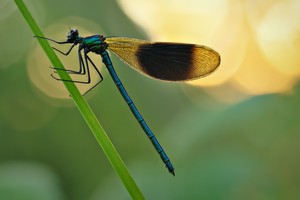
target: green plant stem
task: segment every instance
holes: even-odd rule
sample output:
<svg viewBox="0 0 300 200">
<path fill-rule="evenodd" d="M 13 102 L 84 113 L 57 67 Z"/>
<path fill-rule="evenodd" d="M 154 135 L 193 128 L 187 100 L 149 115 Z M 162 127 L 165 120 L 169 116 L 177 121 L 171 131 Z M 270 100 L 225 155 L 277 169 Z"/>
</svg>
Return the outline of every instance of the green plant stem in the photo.
<svg viewBox="0 0 300 200">
<path fill-rule="evenodd" d="M 103 150 L 106 156 L 115 170 L 119 176 L 121 180 L 133 199 L 144 199 L 143 195 L 137 186 L 121 158 L 113 145 L 102 127 L 97 119 L 95 115 L 86 101 L 81 95 L 78 89 L 73 82 L 64 82 L 65 86 L 72 97 L 76 105 L 99 144 Z M 25 5 L 22 0 L 15 0 L 15 2 L 20 11 L 30 27 L 34 34 L 38 36 L 44 36 L 42 32 L 33 18 L 31 14 Z M 47 40 L 38 39 L 38 41 L 48 57 L 52 64 L 54 66 L 58 68 L 64 68 L 61 62 L 58 58 L 49 44 Z M 69 74 L 62 70 L 58 70 L 57 72 L 61 79 L 71 80 Z"/>
</svg>

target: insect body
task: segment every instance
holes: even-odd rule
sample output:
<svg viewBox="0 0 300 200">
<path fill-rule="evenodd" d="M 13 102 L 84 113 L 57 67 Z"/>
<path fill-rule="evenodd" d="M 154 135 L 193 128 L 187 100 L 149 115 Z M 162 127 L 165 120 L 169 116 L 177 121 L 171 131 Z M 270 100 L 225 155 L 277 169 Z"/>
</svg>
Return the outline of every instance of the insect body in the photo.
<svg viewBox="0 0 300 200">
<path fill-rule="evenodd" d="M 88 53 L 92 52 L 101 56 L 103 62 L 107 68 L 115 84 L 138 122 L 152 143 L 170 173 L 175 175 L 174 168 L 167 155 L 137 109 L 116 73 L 107 51 L 107 49 L 111 51 L 115 54 L 122 60 L 134 69 L 143 74 L 152 78 L 167 81 L 184 81 L 196 79 L 206 76 L 216 70 L 220 63 L 220 57 L 218 53 L 211 48 L 201 45 L 177 43 L 155 42 L 130 38 L 120 37 L 104 37 L 101 35 L 94 35 L 87 37 L 80 37 L 77 29 L 71 29 L 68 34 L 67 41 L 59 42 L 49 38 L 36 36 L 37 38 L 46 39 L 59 44 L 72 44 L 69 50 L 65 53 L 55 48 L 54 49 L 62 54 L 67 56 L 77 44 L 78 46 L 79 69 L 78 71 L 68 69 L 54 68 L 56 70 L 64 70 L 71 74 L 79 74 L 88 76 L 87 81 L 71 80 L 62 80 L 52 75 L 52 77 L 58 80 L 89 84 L 91 83 L 89 64 L 94 68 L 100 77 L 99 81 L 91 85 L 88 91 L 94 88 L 97 84 L 103 80 L 102 75 L 88 55 Z"/>
</svg>

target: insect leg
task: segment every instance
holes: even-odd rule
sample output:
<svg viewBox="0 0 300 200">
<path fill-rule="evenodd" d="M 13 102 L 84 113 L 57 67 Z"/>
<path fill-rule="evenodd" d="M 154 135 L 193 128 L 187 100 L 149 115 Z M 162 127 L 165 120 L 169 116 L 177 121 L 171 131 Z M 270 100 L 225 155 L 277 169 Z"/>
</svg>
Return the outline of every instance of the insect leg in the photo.
<svg viewBox="0 0 300 200">
<path fill-rule="evenodd" d="M 90 82 L 90 74 L 89 70 L 88 65 L 85 65 L 85 64 L 82 57 L 81 52 L 81 50 L 78 50 L 79 65 L 80 69 L 79 72 L 75 71 L 62 69 L 58 68 L 58 70 L 61 70 L 66 71 L 71 74 L 74 74 L 85 75 L 85 69 L 87 72 L 88 80 L 86 81 L 70 80 L 65 79 L 61 79 L 56 77 L 52 74 L 50 75 L 55 79 L 60 81 L 64 81 L 78 83 L 89 84 Z M 54 69 L 56 69 L 55 67 Z"/>
<path fill-rule="evenodd" d="M 87 54 L 85 52 L 85 60 L 87 68 L 87 70 L 89 69 L 88 62 L 90 62 L 96 71 L 100 78 L 101 79 L 97 80 L 97 82 L 93 84 L 92 85 L 83 95 L 87 93 L 97 86 L 101 81 L 102 83 L 103 77 L 100 72 L 96 66 Z"/>
</svg>

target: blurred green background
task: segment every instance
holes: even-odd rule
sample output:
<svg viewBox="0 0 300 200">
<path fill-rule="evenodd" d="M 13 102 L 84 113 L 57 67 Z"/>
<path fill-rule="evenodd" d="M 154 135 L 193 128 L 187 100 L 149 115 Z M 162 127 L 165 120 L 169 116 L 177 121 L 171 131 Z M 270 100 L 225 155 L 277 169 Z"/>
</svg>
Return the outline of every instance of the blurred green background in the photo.
<svg viewBox="0 0 300 200">
<path fill-rule="evenodd" d="M 170 175 L 136 121 L 115 87 L 106 70 L 102 69 L 104 80 L 97 88 L 86 96 L 90 105 L 105 129 L 147 199 L 210 199 L 214 200 L 251 199 L 271 200 L 278 199 L 300 199 L 300 158 L 299 154 L 300 112 L 300 85 L 296 83 L 288 93 L 279 93 L 254 95 L 227 102 L 210 94 L 201 87 L 177 83 L 160 82 L 140 75 L 112 56 L 116 70 L 135 103 L 173 162 L 175 168 L 176 178 Z M 0 40 L 1 44 L 0 59 L 0 200 L 38 200 L 127 199 L 131 198 L 116 175 L 78 111 L 72 100 L 54 97 L 38 86 L 43 83 L 43 76 L 28 64 L 40 59 L 33 51 L 38 51 L 43 54 L 27 25 L 12 1 L 1 0 L 2 5 L 0 17 Z M 62 41 L 70 26 L 83 27 L 89 33 L 150 39 L 147 33 L 127 16 L 116 1 L 108 0 L 88 1 L 43 1 L 34 0 L 25 2 L 46 35 Z M 51 82 L 50 74 L 49 63 L 36 64 Z M 230 84 L 225 83 L 220 86 L 225 100 L 232 89 Z M 56 86 L 47 86 L 49 90 L 56 91 Z M 67 66 L 71 58 L 63 58 Z M 36 77 L 42 77 L 40 81 L 34 81 Z M 221 64 L 220 68 L 226 69 L 226 65 Z M 100 58 L 96 65 L 101 65 Z"/>
</svg>

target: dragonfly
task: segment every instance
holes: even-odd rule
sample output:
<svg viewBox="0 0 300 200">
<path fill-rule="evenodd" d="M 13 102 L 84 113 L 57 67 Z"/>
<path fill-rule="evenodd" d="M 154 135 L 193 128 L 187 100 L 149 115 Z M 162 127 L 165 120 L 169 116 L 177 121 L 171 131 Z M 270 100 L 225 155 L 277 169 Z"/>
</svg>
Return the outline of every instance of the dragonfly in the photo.
<svg viewBox="0 0 300 200">
<path fill-rule="evenodd" d="M 136 119 L 145 133 L 152 143 L 164 164 L 170 173 L 175 176 L 174 168 L 169 158 L 128 94 L 116 72 L 107 50 L 113 53 L 133 69 L 149 77 L 164 81 L 174 82 L 194 80 L 207 76 L 216 70 L 220 64 L 221 60 L 220 56 L 215 50 L 203 45 L 181 43 L 163 42 L 149 42 L 151 41 L 122 37 L 107 37 L 97 34 L 85 37 L 80 36 L 78 29 L 70 29 L 68 33 L 66 41 L 57 41 L 48 37 L 35 36 L 35 37 L 48 40 L 57 44 L 71 44 L 69 50 L 65 52 L 53 47 L 53 49 L 62 54 L 68 56 L 74 47 L 78 45 L 79 70 L 75 70 L 53 67 L 54 70 L 63 70 L 70 74 L 75 74 L 87 76 L 87 81 L 77 80 L 69 80 L 61 79 L 51 75 L 55 79 L 61 81 L 67 81 L 76 83 L 87 84 L 90 86 L 87 92 L 91 90 L 103 80 L 103 77 L 98 69 L 88 54 L 93 53 L 101 56 L 102 60 L 115 84 Z M 91 84 L 90 67 L 94 68 L 100 78 L 97 82 Z"/>
</svg>

